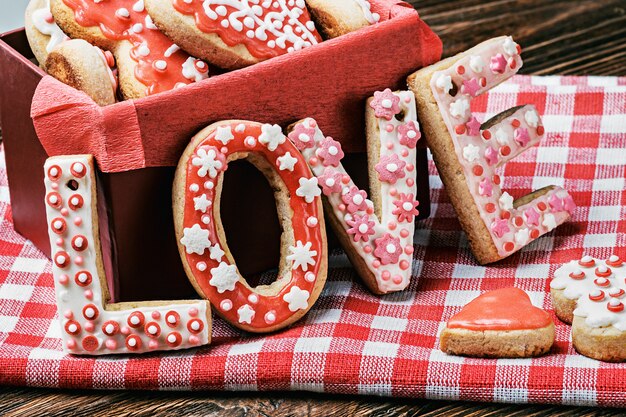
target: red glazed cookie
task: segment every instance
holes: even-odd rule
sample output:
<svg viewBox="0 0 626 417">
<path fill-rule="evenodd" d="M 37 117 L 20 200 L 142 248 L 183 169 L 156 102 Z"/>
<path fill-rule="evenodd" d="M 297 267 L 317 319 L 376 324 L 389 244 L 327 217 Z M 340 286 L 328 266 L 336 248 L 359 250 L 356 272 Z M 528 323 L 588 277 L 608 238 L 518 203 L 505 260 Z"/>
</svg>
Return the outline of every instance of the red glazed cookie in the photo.
<svg viewBox="0 0 626 417">
<path fill-rule="evenodd" d="M 158 301 L 109 304 L 109 296 L 101 253 L 97 211 L 95 170 L 92 157 L 87 155 L 50 157 L 45 164 L 46 207 L 52 253 L 52 268 L 64 350 L 72 354 L 99 355 L 139 353 L 158 350 L 174 350 L 204 345 L 210 343 L 211 325 L 210 305 L 205 301 Z"/>
<path fill-rule="evenodd" d="M 574 202 L 566 190 L 556 186 L 549 186 L 517 199 L 502 190 L 496 168 L 538 143 L 545 131 L 534 106 L 521 106 L 510 109 L 485 122 L 480 122 L 470 111 L 473 98 L 509 78 L 521 67 L 520 48 L 510 37 L 500 37 L 486 41 L 465 52 L 418 71 L 408 78 L 409 85 L 415 94 L 425 137 L 444 185 L 466 233 L 473 253 L 481 264 L 491 263 L 507 257 L 540 236 L 549 232 L 567 220 L 575 208 Z"/>
<path fill-rule="evenodd" d="M 289 137 L 303 154 L 318 180 L 323 194 L 326 212 L 333 228 L 349 258 L 366 285 L 373 293 L 380 294 L 403 290 L 410 283 L 413 255 L 414 220 L 418 213 L 416 195 L 415 147 L 420 136 L 416 115 L 414 96 L 409 91 L 393 92 L 388 89 L 377 93 L 368 101 L 366 113 L 369 181 L 370 180 L 370 201 L 366 192 L 357 187 L 340 162 L 344 155 L 340 143 L 324 135 L 313 119 L 306 119 L 292 127 Z"/>
<path fill-rule="evenodd" d="M 533 306 L 527 294 L 523 291 L 516 288 L 506 288 L 485 293 L 473 300 L 448 321 L 440 336 L 440 349 L 448 354 L 478 357 L 515 358 L 538 356 L 548 352 L 554 342 L 555 334 L 554 324 L 548 313 L 543 310 Z"/>
<path fill-rule="evenodd" d="M 269 332 L 285 327 L 301 318 L 316 301 L 325 283 L 327 271 L 327 246 L 322 205 L 317 179 L 312 174 L 301 154 L 283 134 L 280 126 L 246 121 L 230 120 L 216 123 L 204 129 L 194 137 L 182 156 L 176 172 L 173 195 L 174 217 L 179 250 L 183 264 L 189 278 L 199 294 L 211 301 L 218 314 L 235 326 L 251 332 Z M 278 279 L 270 285 L 262 285 L 252 288 L 240 274 L 228 246 L 220 216 L 220 198 L 225 170 L 229 162 L 245 158 L 263 173 L 274 190 L 279 220 L 283 229 Z M 246 195 L 241 195 L 241 203 L 250 207 L 250 215 L 254 217 L 254 202 L 246 201 Z"/>
<path fill-rule="evenodd" d="M 604 261 L 587 256 L 577 261 L 572 261 L 555 271 L 554 278 L 550 283 L 552 299 L 556 314 L 564 322 L 572 324 L 572 337 L 573 345 L 579 353 L 592 358 L 605 361 L 616 362 L 626 361 L 626 264 L 619 256 L 613 255 Z"/>
<path fill-rule="evenodd" d="M 204 79 L 208 76 L 208 65 L 188 55 L 169 39 L 155 26 L 145 10 L 143 0 L 106 0 L 102 1 L 84 0 L 51 0 L 52 13 L 58 24 L 70 37 L 85 40 L 103 49 L 111 51 L 115 57 L 119 71 L 120 90 L 124 98 L 129 99 L 138 98 L 165 91 Z"/>
<path fill-rule="evenodd" d="M 370 2 L 366 0 L 306 0 L 307 5 L 321 32 L 328 38 L 334 38 L 376 23 L 380 20 L 380 15 L 372 11 Z"/>
<path fill-rule="evenodd" d="M 304 0 L 289 1 L 283 0 L 249 2 L 241 0 L 222 0 L 214 1 L 192 0 L 146 0 L 146 7 L 157 26 L 186 51 L 225 69 L 236 69 L 251 65 L 286 53 L 296 51 L 322 41 L 309 15 Z"/>
</svg>

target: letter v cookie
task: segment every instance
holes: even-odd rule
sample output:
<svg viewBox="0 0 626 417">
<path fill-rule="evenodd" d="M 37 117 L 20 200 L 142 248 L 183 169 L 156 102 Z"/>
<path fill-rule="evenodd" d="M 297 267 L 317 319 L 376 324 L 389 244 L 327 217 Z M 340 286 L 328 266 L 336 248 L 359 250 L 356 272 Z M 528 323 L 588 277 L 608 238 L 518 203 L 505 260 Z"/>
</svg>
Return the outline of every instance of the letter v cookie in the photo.
<svg viewBox="0 0 626 417">
<path fill-rule="evenodd" d="M 544 128 L 535 108 L 529 105 L 514 107 L 481 124 L 470 110 L 472 99 L 511 77 L 522 65 L 519 46 L 509 37 L 499 37 L 484 42 L 465 52 L 418 71 L 408 78 L 408 84 L 415 94 L 425 137 L 443 182 L 463 228 L 467 234 L 472 251 L 481 264 L 495 262 L 510 255 L 567 220 L 576 207 L 572 198 L 562 187 L 548 186 L 515 200 L 506 192 L 502 192 L 496 168 L 538 143 L 544 133 Z"/>
<path fill-rule="evenodd" d="M 52 268 L 64 350 L 74 354 L 95 355 L 139 353 L 158 350 L 174 350 L 204 345 L 210 343 L 211 323 L 210 307 L 208 301 L 164 301 L 130 302 L 109 304 L 110 295 L 107 287 L 101 252 L 97 212 L 96 187 L 93 158 L 89 155 L 51 157 L 45 164 L 46 207 L 52 256 Z"/>
<path fill-rule="evenodd" d="M 395 92 L 387 89 L 369 100 L 366 113 L 368 158 L 371 201 L 365 191 L 358 188 L 340 162 L 344 155 L 340 143 L 324 135 L 314 120 L 309 118 L 297 123 L 291 130 L 289 137 L 303 154 L 318 180 L 324 196 L 324 205 L 332 226 L 353 265 L 369 289 L 377 295 L 405 289 L 410 281 L 413 250 L 414 218 L 419 214 L 417 208 L 415 178 L 416 144 L 420 137 L 413 94 L 407 91 Z"/>
</svg>

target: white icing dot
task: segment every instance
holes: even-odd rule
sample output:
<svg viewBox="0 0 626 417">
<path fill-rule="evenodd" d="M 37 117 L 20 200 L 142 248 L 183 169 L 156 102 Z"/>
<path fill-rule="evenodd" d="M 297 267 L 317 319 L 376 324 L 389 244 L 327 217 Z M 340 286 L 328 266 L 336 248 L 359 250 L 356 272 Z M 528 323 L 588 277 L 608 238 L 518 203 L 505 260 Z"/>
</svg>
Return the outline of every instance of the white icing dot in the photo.
<svg viewBox="0 0 626 417">
<path fill-rule="evenodd" d="M 143 30 L 143 25 L 139 23 L 137 23 L 132 26 L 132 31 L 136 33 L 141 33 Z"/>
<path fill-rule="evenodd" d="M 82 272 L 80 273 L 79 273 L 77 278 L 79 282 L 83 283 L 87 282 L 88 278 L 88 275 L 86 273 Z"/>
<path fill-rule="evenodd" d="M 176 341 L 176 336 L 173 334 L 169 334 L 167 340 L 171 343 L 175 343 Z"/>
<path fill-rule="evenodd" d="M 580 260 L 584 263 L 588 263 L 592 261 L 594 259 L 591 256 L 587 255 L 585 256 Z"/>
<path fill-rule="evenodd" d="M 334 156 L 337 155 L 338 151 L 337 147 L 335 146 L 330 146 L 328 150 L 328 152 L 329 154 Z"/>
<path fill-rule="evenodd" d="M 76 325 L 77 324 L 70 324 L 68 327 L 68 331 L 71 333 L 73 333 L 77 331 L 78 329 Z"/>
<path fill-rule="evenodd" d="M 105 328 L 106 333 L 110 334 L 114 332 L 115 328 L 112 324 L 108 324 Z"/>
<path fill-rule="evenodd" d="M 56 259 L 57 261 L 57 263 L 62 264 L 66 262 L 67 260 L 67 258 L 63 255 L 58 255 Z"/>
<path fill-rule="evenodd" d="M 220 304 L 220 308 L 224 311 L 229 311 L 231 310 L 233 306 L 232 301 L 225 299 L 227 300 L 223 300 Z"/>
<path fill-rule="evenodd" d="M 155 335 L 158 331 L 157 327 L 152 325 L 147 328 L 147 332 L 152 335 Z"/>
<path fill-rule="evenodd" d="M 592 289 L 594 290 L 590 291 L 590 295 L 593 297 L 599 297 L 602 293 L 602 291 L 598 289 Z"/>
<path fill-rule="evenodd" d="M 310 138 L 307 134 L 303 133 L 301 133 L 298 137 L 299 140 L 306 143 L 307 142 L 309 142 Z"/>
<path fill-rule="evenodd" d="M 49 199 L 50 203 L 55 204 L 59 203 L 57 202 L 59 201 L 57 196 L 56 195 L 52 195 Z"/>
<path fill-rule="evenodd" d="M 200 323 L 197 321 L 193 321 L 190 326 L 192 330 L 196 331 L 200 329 Z"/>
<path fill-rule="evenodd" d="M 333 187 L 335 184 L 335 180 L 332 178 L 328 178 L 325 182 L 325 184 L 329 187 Z"/>
<path fill-rule="evenodd" d="M 163 60 L 158 60 L 154 62 L 154 66 L 158 69 L 161 70 L 165 70 L 167 67 L 167 62 Z"/>
<path fill-rule="evenodd" d="M 120 16 L 118 17 L 128 18 L 130 15 L 129 10 L 125 8 L 121 8 L 116 11 L 116 15 Z"/>
<path fill-rule="evenodd" d="M 54 177 L 58 176 L 59 174 L 59 172 L 57 168 L 51 168 L 50 171 L 50 175 Z"/>
<path fill-rule="evenodd" d="M 276 315 L 272 312 L 268 312 L 267 314 L 266 312 L 265 319 L 266 323 L 270 324 L 274 323 L 276 319 Z"/>
<path fill-rule="evenodd" d="M 363 224 L 359 225 L 358 229 L 361 234 L 365 234 L 368 230 L 368 226 L 366 224 Z"/>
<path fill-rule="evenodd" d="M 353 198 L 352 200 L 354 204 L 358 205 L 362 204 L 363 200 L 363 196 L 360 194 L 356 194 Z"/>
<path fill-rule="evenodd" d="M 194 192 L 198 192 L 199 190 L 199 185 L 197 184 L 191 184 L 189 188 L 190 190 L 190 191 Z"/>
<path fill-rule="evenodd" d="M 317 226 L 318 222 L 318 219 L 314 216 L 312 216 L 307 219 L 307 224 L 309 227 L 313 227 Z"/>
<path fill-rule="evenodd" d="M 61 229 L 63 226 L 63 222 L 60 220 L 58 220 L 54 222 L 54 228 L 57 229 Z"/>
<path fill-rule="evenodd" d="M 95 316 L 95 312 L 93 308 L 87 308 L 85 311 L 85 315 L 87 318 L 91 318 Z"/>
<path fill-rule="evenodd" d="M 84 166 L 82 164 L 78 163 L 74 165 L 74 171 L 78 173 L 82 173 L 84 169 Z"/>
<path fill-rule="evenodd" d="M 404 202 L 402 206 L 405 211 L 411 211 L 413 209 L 413 205 L 409 202 Z"/>
<path fill-rule="evenodd" d="M 412 139 L 416 137 L 417 136 L 417 132 L 413 130 L 409 130 L 407 133 L 407 136 Z"/>
<path fill-rule="evenodd" d="M 242 123 L 240 124 L 239 124 L 235 127 L 235 131 L 239 133 L 243 133 L 245 131 L 246 127 L 246 125 Z"/>
<path fill-rule="evenodd" d="M 383 99 L 385 100 L 382 100 L 381 104 L 383 108 L 390 109 L 393 105 L 393 104 L 392 100 L 388 99 Z"/>
<path fill-rule="evenodd" d="M 615 263 L 613 262 L 617 262 L 621 259 L 616 255 L 611 255 L 609 259 L 609 261 Z"/>
<path fill-rule="evenodd" d="M 77 206 L 79 204 L 80 200 L 79 201 L 78 197 L 73 197 L 70 202 L 71 202 L 72 205 Z"/>
<path fill-rule="evenodd" d="M 198 262 L 196 266 L 199 271 L 204 272 L 207 268 L 207 264 L 204 262 Z"/>
<path fill-rule="evenodd" d="M 84 239 L 81 237 L 79 237 L 75 239 L 75 245 L 78 247 L 82 247 L 84 243 Z"/>
<path fill-rule="evenodd" d="M 255 294 L 250 294 L 248 297 L 248 301 L 252 303 L 258 303 L 259 299 L 257 295 Z"/>
<path fill-rule="evenodd" d="M 306 281 L 310 282 L 314 282 L 316 278 L 316 275 L 312 272 L 307 272 L 304 277 Z"/>
<path fill-rule="evenodd" d="M 398 169 L 398 165 L 394 163 L 389 163 L 388 165 L 387 163 L 386 169 L 390 172 L 396 172 Z"/>
<path fill-rule="evenodd" d="M 136 339 L 134 338 L 130 338 L 128 341 L 128 345 L 131 347 L 135 347 L 137 343 Z"/>
<path fill-rule="evenodd" d="M 612 296 L 616 296 L 620 294 L 621 293 L 621 289 L 619 288 L 614 288 L 610 290 L 609 294 Z"/>
<path fill-rule="evenodd" d="M 392 254 L 396 252 L 396 246 L 392 244 L 388 244 L 386 247 L 386 251 L 391 254 Z"/>
<path fill-rule="evenodd" d="M 608 268 L 604 265 L 600 265 L 599 267 L 598 265 L 598 272 L 600 273 L 604 273 L 608 272 Z"/>
<path fill-rule="evenodd" d="M 171 324 L 175 324 L 176 322 L 177 321 L 175 316 L 174 315 L 170 315 L 168 316 L 167 317 L 167 322 Z"/>
<path fill-rule="evenodd" d="M 136 325 L 137 325 L 141 322 L 140 321 L 139 317 L 135 316 L 132 316 L 130 319 L 131 324 Z"/>
<path fill-rule="evenodd" d="M 612 306 L 617 306 L 621 304 L 621 301 L 619 299 L 613 298 L 609 301 L 610 306 L 611 305 Z"/>
</svg>

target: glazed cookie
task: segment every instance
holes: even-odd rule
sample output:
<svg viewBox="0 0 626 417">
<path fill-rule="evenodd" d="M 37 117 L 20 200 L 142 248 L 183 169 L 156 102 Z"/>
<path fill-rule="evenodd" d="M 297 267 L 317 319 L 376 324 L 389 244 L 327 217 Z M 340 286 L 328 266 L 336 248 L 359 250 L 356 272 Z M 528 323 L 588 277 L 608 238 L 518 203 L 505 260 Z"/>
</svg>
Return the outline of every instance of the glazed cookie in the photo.
<svg viewBox="0 0 626 417">
<path fill-rule="evenodd" d="M 334 38 L 376 23 L 380 20 L 380 15 L 372 12 L 370 2 L 366 0 L 306 0 L 309 9 L 321 32 L 328 38 Z"/>
<path fill-rule="evenodd" d="M 211 324 L 210 305 L 205 301 L 163 301 L 109 304 L 109 295 L 104 271 L 98 226 L 95 171 L 92 157 L 87 155 L 50 157 L 45 164 L 46 207 L 52 253 L 52 268 L 64 349 L 69 353 L 91 355 L 139 353 L 158 350 L 174 350 L 204 345 L 210 342 Z"/>
<path fill-rule="evenodd" d="M 199 294 L 211 301 L 217 312 L 234 326 L 252 332 L 269 332 L 285 327 L 301 318 L 316 301 L 325 283 L 327 271 L 327 246 L 322 205 L 318 183 L 298 150 L 284 136 L 280 126 L 244 121 L 222 121 L 209 126 L 196 135 L 181 157 L 174 183 L 173 204 L 176 233 L 180 253 L 186 273 Z M 244 158 L 255 166 L 265 175 L 274 191 L 279 219 L 283 232 L 281 239 L 281 258 L 278 270 L 278 279 L 273 283 L 252 288 L 240 274 L 228 246 L 220 216 L 220 198 L 224 174 L 229 162 Z M 254 217 L 254 202 L 246 201 L 246 195 L 241 195 L 242 203 L 250 206 L 250 215 Z"/>
<path fill-rule="evenodd" d="M 113 55 L 109 51 L 104 52 L 99 48 L 94 46 L 83 40 L 75 39 L 65 41 L 50 52 L 45 62 L 45 69 L 48 73 L 62 82 L 86 93 L 100 106 L 105 106 L 116 102 L 117 86 L 117 72 Z"/>
<path fill-rule="evenodd" d="M 145 10 L 143 0 L 107 0 L 103 1 L 85 0 L 51 0 L 52 12 L 59 26 L 71 37 L 85 40 L 113 53 L 118 66 L 120 90 L 124 98 L 129 99 L 138 98 L 165 91 L 207 78 L 209 69 L 207 64 L 188 55 L 169 39 L 155 26 Z"/>
<path fill-rule="evenodd" d="M 40 66 L 44 67 L 48 54 L 57 46 L 69 39 L 56 23 L 50 9 L 50 0 L 31 0 L 27 7 L 25 14 L 25 29 L 28 41 L 32 51 Z"/>
<path fill-rule="evenodd" d="M 559 268 L 550 284 L 552 299 L 556 314 L 562 321 L 572 324 L 572 339 L 574 347 L 581 354 L 598 360 L 614 362 L 626 361 L 626 265 L 618 256 L 614 255 L 605 261 L 597 260 L 587 255 L 578 261 L 572 261 Z"/>
<path fill-rule="evenodd" d="M 484 293 L 469 303 L 457 314 L 448 321 L 440 336 L 440 349 L 448 354 L 477 357 L 506 358 L 519 358 L 539 356 L 549 351 L 554 342 L 555 336 L 555 328 L 552 319 L 548 313 L 541 309 L 533 306 L 527 294 L 522 290 L 515 288 L 505 288 Z"/>
<path fill-rule="evenodd" d="M 283 0 L 250 2 L 241 0 L 146 0 L 146 6 L 156 25 L 185 50 L 219 67 L 230 70 L 244 67 L 318 43 L 322 40 L 309 16 L 304 0 Z"/>
<path fill-rule="evenodd" d="M 538 143 L 545 131 L 536 109 L 529 105 L 512 108 L 483 123 L 474 116 L 470 109 L 473 98 L 509 78 L 521 67 L 520 48 L 510 37 L 499 37 L 482 43 L 465 52 L 418 71 L 408 78 L 409 85 L 415 94 L 425 137 L 442 180 L 462 226 L 468 237 L 472 251 L 481 264 L 495 262 L 510 255 L 567 220 L 575 208 L 574 201 L 567 191 L 557 186 L 549 186 L 517 199 L 502 191 L 496 169 L 506 162 Z"/>
<path fill-rule="evenodd" d="M 326 211 L 334 230 L 353 265 L 369 289 L 377 295 L 405 289 L 410 282 L 413 254 L 414 218 L 418 216 L 415 179 L 416 144 L 420 137 L 419 124 L 417 123 L 414 96 L 409 91 L 393 92 L 388 89 L 369 99 L 366 110 L 368 161 L 371 200 L 367 198 L 367 193 L 356 186 L 341 164 L 344 155 L 340 143 L 323 134 L 314 120 L 309 118 L 296 124 L 288 136 L 303 154 L 318 179 L 323 192 Z"/>
</svg>

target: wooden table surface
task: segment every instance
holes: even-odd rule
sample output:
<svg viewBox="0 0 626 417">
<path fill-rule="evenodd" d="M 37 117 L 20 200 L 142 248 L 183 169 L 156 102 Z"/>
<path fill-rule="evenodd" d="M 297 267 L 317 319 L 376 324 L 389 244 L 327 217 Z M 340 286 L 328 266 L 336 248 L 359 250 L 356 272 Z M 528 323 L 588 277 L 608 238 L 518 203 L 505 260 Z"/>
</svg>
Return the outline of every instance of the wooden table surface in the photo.
<svg viewBox="0 0 626 417">
<path fill-rule="evenodd" d="M 444 57 L 462 51 L 485 39 L 502 34 L 511 34 L 523 47 L 524 66 L 521 73 L 533 74 L 610 75 L 626 75 L 626 0 L 551 1 L 547 0 L 456 0 L 452 1 L 432 0 L 423 1 L 411 0 L 422 17 L 444 41 Z M 365 397 L 334 396 L 308 393 L 280 393 L 276 394 L 205 392 L 200 393 L 56 390 L 2 387 L 0 391 L 0 413 L 4 416 L 30 415 L 65 416 L 76 414 L 99 415 L 213 415 L 218 413 L 231 416 L 303 416 L 312 415 L 333 416 L 407 416 L 411 415 L 454 416 L 479 415 L 502 416 L 580 415 L 624 415 L 624 410 L 618 410 L 536 405 L 508 405 L 462 402 L 415 400 L 394 400 Z"/>
</svg>

